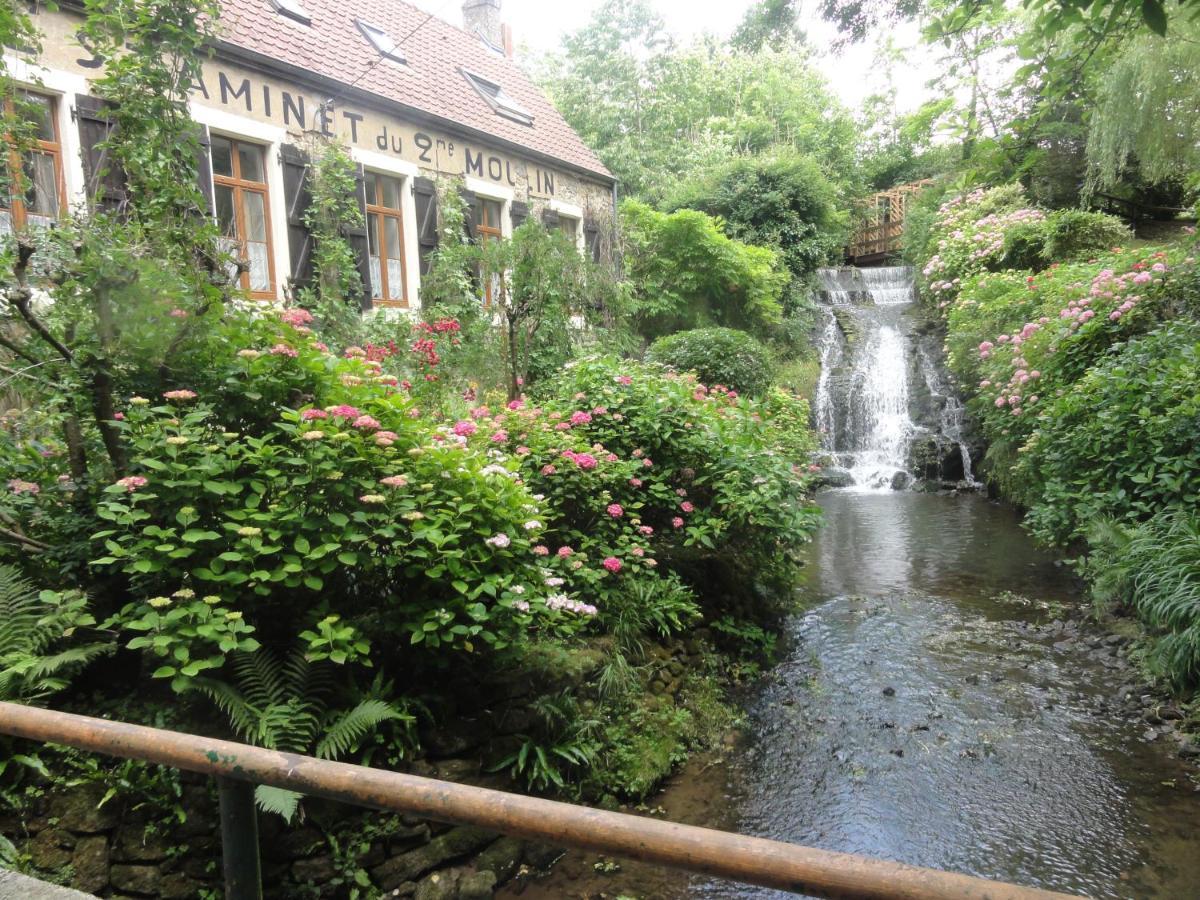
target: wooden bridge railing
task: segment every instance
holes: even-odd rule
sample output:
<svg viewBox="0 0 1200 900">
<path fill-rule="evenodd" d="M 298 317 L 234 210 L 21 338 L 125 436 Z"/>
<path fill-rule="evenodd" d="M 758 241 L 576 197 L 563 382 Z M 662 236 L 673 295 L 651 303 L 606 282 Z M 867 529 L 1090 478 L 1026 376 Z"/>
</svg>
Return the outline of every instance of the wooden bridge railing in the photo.
<svg viewBox="0 0 1200 900">
<path fill-rule="evenodd" d="M 0 703 L 0 734 L 159 764 L 217 777 L 227 900 L 261 900 L 262 892 L 253 784 L 259 783 L 365 807 L 413 814 L 449 823 L 475 826 L 559 846 L 603 852 L 726 879 L 819 897 L 867 900 L 1069 900 L 1067 895 L 936 870 L 752 837 L 310 757 L 199 736 L 9 703 Z"/>
<path fill-rule="evenodd" d="M 847 259 L 853 263 L 880 260 L 899 251 L 909 202 L 922 188 L 931 183 L 931 178 L 894 187 L 875 194 L 860 203 L 864 214 L 846 251 Z"/>
</svg>

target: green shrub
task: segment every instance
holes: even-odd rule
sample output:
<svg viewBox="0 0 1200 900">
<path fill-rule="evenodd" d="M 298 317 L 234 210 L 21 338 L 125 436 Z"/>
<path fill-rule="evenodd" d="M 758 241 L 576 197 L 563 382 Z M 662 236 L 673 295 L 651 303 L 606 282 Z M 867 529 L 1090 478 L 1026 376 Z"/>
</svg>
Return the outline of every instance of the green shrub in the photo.
<svg viewBox="0 0 1200 900">
<path fill-rule="evenodd" d="M 772 377 L 772 366 L 768 349 L 748 333 L 728 328 L 707 328 L 679 332 L 659 338 L 648 349 L 646 357 L 648 361 L 660 363 L 681 372 L 694 372 L 704 385 L 720 385 L 751 396 L 759 396 L 769 387 Z"/>
<path fill-rule="evenodd" d="M 633 316 L 639 331 L 650 339 L 676 331 L 710 324 L 762 332 L 776 326 L 782 320 L 782 295 L 791 278 L 778 253 L 770 249 L 743 244 L 724 235 L 718 220 L 692 209 L 666 214 L 634 201 L 626 201 L 621 208 L 623 255 L 631 296 Z"/>
<path fill-rule="evenodd" d="M 1180 691 L 1200 686 L 1200 521 L 1193 510 L 1179 509 L 1161 512 L 1140 525 L 1123 527 L 1110 521 L 1092 528 L 1088 537 L 1093 548 L 1085 569 L 1094 582 L 1093 593 L 1099 603 L 1125 605 L 1133 610 L 1149 631 L 1151 642 L 1148 660 L 1151 669 Z"/>
<path fill-rule="evenodd" d="M 1117 348 L 1047 406 L 1024 448 L 1015 475 L 1038 485 L 1038 496 L 1027 519 L 1036 536 L 1048 542 L 1063 542 L 1082 535 L 1100 517 L 1139 522 L 1171 507 L 1193 507 L 1200 502 L 1200 324 L 1178 322 Z"/>
</svg>

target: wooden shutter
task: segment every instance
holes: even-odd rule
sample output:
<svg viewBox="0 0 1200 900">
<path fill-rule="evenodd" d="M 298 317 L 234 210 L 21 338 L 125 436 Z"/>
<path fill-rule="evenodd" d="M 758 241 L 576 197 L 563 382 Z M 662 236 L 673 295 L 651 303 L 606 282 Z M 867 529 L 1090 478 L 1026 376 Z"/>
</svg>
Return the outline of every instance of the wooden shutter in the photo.
<svg viewBox="0 0 1200 900">
<path fill-rule="evenodd" d="M 364 167 L 360 164 L 356 167 L 355 190 L 359 213 L 357 222 L 344 226 L 344 235 L 355 255 L 360 283 L 360 291 L 359 300 L 362 310 L 366 311 L 372 308 L 372 294 L 370 274 L 370 257 L 366 210 L 365 173 Z"/>
<path fill-rule="evenodd" d="M 202 124 L 197 126 L 198 151 L 196 164 L 197 168 L 197 187 L 202 197 L 203 210 L 210 218 L 215 217 L 215 199 L 211 158 L 211 138 L 208 126 Z"/>
<path fill-rule="evenodd" d="M 290 269 L 288 274 L 290 290 L 294 291 L 298 288 L 307 285 L 312 279 L 312 259 L 313 239 L 304 218 L 312 201 L 308 183 L 308 158 L 306 153 L 296 146 L 284 143 L 281 147 L 281 160 L 284 201 L 287 212 L 287 235 Z"/>
<path fill-rule="evenodd" d="M 105 143 L 115 126 L 109 114 L 109 104 L 105 101 L 82 94 L 75 97 L 74 113 L 79 132 L 86 193 L 90 209 L 94 211 L 117 212 L 123 210 L 128 200 L 125 175 L 117 165 L 111 161 Z"/>
<path fill-rule="evenodd" d="M 600 230 L 595 221 L 591 219 L 586 219 L 584 225 L 584 234 L 586 254 L 593 262 L 597 264 L 601 262 L 601 251 Z"/>
<path fill-rule="evenodd" d="M 514 231 L 526 222 L 529 217 L 530 209 L 528 204 L 520 201 L 514 201 L 511 205 L 511 215 L 512 227 Z"/>
<path fill-rule="evenodd" d="M 413 180 L 419 259 L 419 274 L 424 277 L 430 269 L 430 254 L 438 247 L 438 231 L 436 197 L 436 187 L 432 180 L 419 177 Z"/>
<path fill-rule="evenodd" d="M 558 228 L 560 223 L 560 218 L 558 213 L 546 207 L 542 214 L 542 221 L 544 226 L 549 230 L 554 230 Z"/>
</svg>

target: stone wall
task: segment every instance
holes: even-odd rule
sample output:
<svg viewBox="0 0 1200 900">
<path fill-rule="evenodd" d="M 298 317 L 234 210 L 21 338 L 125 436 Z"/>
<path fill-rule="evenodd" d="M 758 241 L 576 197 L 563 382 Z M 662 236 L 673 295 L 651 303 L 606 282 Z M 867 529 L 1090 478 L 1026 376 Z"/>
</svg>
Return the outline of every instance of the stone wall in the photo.
<svg viewBox="0 0 1200 900">
<path fill-rule="evenodd" d="M 305 824 L 287 828 L 279 817 L 259 813 L 264 890 L 266 898 L 345 897 L 357 878 L 392 896 L 436 900 L 484 900 L 522 869 L 546 867 L 558 854 L 556 850 L 469 827 L 451 827 L 410 817 L 365 813 L 352 807 L 307 800 Z M 131 800 L 116 797 L 101 805 L 107 789 L 95 782 L 59 791 L 43 799 L 36 814 L 22 822 L 11 819 L 0 824 L 41 878 L 55 880 L 100 897 L 182 900 L 222 894 L 218 816 L 215 790 L 205 778 L 186 778 L 182 803 L 188 814 L 185 822 L 156 823 Z"/>
</svg>

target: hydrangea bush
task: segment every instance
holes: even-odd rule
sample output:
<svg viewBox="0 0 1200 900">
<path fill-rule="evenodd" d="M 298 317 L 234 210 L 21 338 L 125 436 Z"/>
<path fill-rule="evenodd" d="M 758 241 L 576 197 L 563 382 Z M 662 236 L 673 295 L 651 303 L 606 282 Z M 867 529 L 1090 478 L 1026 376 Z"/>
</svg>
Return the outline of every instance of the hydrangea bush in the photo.
<svg viewBox="0 0 1200 900">
<path fill-rule="evenodd" d="M 988 189 L 982 188 L 948 198 L 938 208 L 926 247 L 919 248 L 916 260 L 928 295 L 944 309 L 956 298 L 965 280 L 980 273 L 1010 270 L 1038 270 L 1054 262 L 1092 254 L 1126 242 L 1132 236 L 1119 220 L 1103 214 L 1074 210 L 1048 212 L 1029 205 L 1019 183 Z"/>
<path fill-rule="evenodd" d="M 947 312 L 949 365 L 974 398 L 970 403 L 988 438 L 991 475 L 1009 495 L 1031 508 L 1030 524 L 1041 539 L 1058 543 L 1081 537 L 1096 514 L 1142 518 L 1167 498 L 1159 493 L 1183 490 L 1175 464 L 1192 457 L 1187 448 L 1194 435 L 1180 429 L 1187 420 L 1188 403 L 1180 401 L 1194 387 L 1187 377 L 1189 352 L 1178 328 L 1160 333 L 1162 323 L 1195 316 L 1200 280 L 1193 248 L 1184 246 L 1138 252 L 1118 250 L 1088 262 L 1053 266 L 1039 273 L 985 273 L 968 278 Z M 1138 453 L 1116 452 L 1095 428 L 1116 429 L 1112 436 Z M 1157 361 L 1144 348 L 1170 346 L 1169 359 Z M 1129 387 L 1122 400 L 1110 391 L 1117 376 Z M 1159 424 L 1164 432 L 1143 447 Z M 1160 405 L 1173 396 L 1171 411 Z"/>
<path fill-rule="evenodd" d="M 125 399 L 114 418 L 131 460 L 128 472 L 74 478 L 62 449 L 37 443 L 18 419 L 5 428 L 6 513 L 22 521 L 30 540 L 47 542 L 74 531 L 73 565 L 96 584 L 108 607 L 108 626 L 124 634 L 125 646 L 145 652 L 153 673 L 183 688 L 191 678 L 221 666 L 227 653 L 302 643 L 309 658 L 366 665 L 389 660 L 416 644 L 426 652 L 500 650 L 543 629 L 573 632 L 663 585 L 662 595 L 680 596 L 676 575 L 708 588 L 712 571 L 725 572 L 724 584 L 784 591 L 796 574 L 792 552 L 816 528 L 817 512 L 809 497 L 808 445 L 792 434 L 804 413 L 787 394 L 756 401 L 656 366 L 602 359 L 580 362 L 533 397 L 488 406 L 442 380 L 440 364 L 459 338 L 453 319 L 418 324 L 409 343 L 368 344 L 335 354 L 311 330 L 308 312 L 287 310 L 230 316 L 208 360 L 185 384 Z"/>
</svg>

